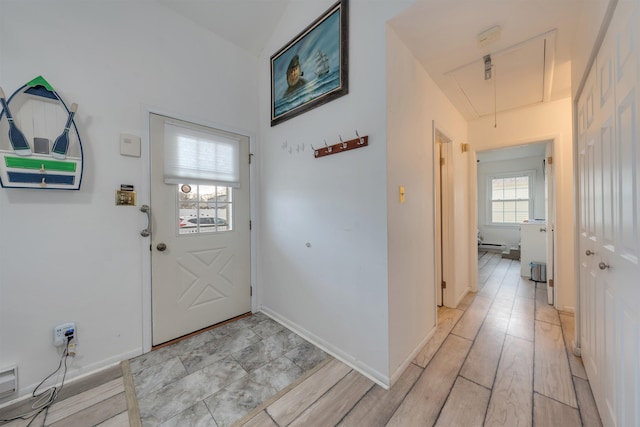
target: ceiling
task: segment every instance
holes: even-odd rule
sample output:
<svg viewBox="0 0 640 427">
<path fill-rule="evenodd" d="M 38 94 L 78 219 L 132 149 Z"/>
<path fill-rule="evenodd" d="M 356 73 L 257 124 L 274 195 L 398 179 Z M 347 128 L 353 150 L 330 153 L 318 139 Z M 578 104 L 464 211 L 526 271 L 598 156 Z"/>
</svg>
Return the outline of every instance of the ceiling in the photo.
<svg viewBox="0 0 640 427">
<path fill-rule="evenodd" d="M 595 2 L 602 2 L 607 0 L 418 0 L 389 22 L 391 26 L 446 95 L 468 121 L 503 111 L 567 97 L 571 95 L 571 73 L 570 60 L 571 46 L 581 8 Z M 289 2 L 302 0 L 155 0 L 167 8 L 256 55 L 261 52 Z M 478 34 L 499 25 L 499 38 L 486 46 L 479 46 Z M 484 80 L 484 55 L 491 55 L 492 79 Z M 381 0 L 358 0 L 366 3 Z"/>
<path fill-rule="evenodd" d="M 580 8 L 589 2 L 577 0 L 417 0 L 415 4 L 404 11 L 390 22 L 391 26 L 414 54 L 437 84 L 462 114 L 469 120 L 492 114 L 541 102 L 563 98 L 571 95 L 571 75 L 570 61 L 571 45 L 578 21 Z M 500 26 L 500 38 L 484 47 L 479 46 L 478 35 L 495 26 Z M 483 56 L 491 55 L 494 74 L 491 80 L 485 82 Z"/>
<path fill-rule="evenodd" d="M 284 10 L 288 4 L 290 0 L 157 0 L 157 2 L 221 37 L 256 55 L 262 51 L 266 42 L 276 27 Z"/>
</svg>

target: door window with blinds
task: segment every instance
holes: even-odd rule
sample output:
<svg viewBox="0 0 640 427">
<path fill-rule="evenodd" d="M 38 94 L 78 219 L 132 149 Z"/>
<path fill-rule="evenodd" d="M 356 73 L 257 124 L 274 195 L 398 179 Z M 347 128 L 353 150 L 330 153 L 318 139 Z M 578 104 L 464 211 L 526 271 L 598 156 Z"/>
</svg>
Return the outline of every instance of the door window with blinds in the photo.
<svg viewBox="0 0 640 427">
<path fill-rule="evenodd" d="M 532 216 L 533 203 L 532 199 L 533 173 L 520 173 L 511 175 L 489 176 L 488 189 L 490 202 L 489 206 L 490 212 L 489 211 L 490 223 L 493 225 L 515 225 L 527 220 Z"/>
<path fill-rule="evenodd" d="M 240 166 L 239 161 L 240 141 L 227 133 L 201 129 L 196 126 L 190 127 L 177 123 L 165 122 L 164 159 L 164 183 L 170 185 L 175 185 L 178 211 L 178 234 L 209 233 L 233 231 L 233 189 L 240 187 Z"/>
</svg>

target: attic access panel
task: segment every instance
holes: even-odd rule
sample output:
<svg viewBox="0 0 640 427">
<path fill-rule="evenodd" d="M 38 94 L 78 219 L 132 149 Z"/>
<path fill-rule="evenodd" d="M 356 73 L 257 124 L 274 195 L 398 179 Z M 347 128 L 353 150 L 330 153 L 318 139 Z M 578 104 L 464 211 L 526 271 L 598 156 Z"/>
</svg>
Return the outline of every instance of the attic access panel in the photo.
<svg viewBox="0 0 640 427">
<path fill-rule="evenodd" d="M 495 111 L 500 112 L 528 106 L 545 101 L 550 91 L 555 35 L 555 31 L 509 48 L 491 55 L 493 70 L 493 77 L 489 80 L 484 80 L 484 62 L 480 54 L 478 60 L 448 73 L 454 80 L 467 102 L 478 117 L 492 115 Z"/>
</svg>

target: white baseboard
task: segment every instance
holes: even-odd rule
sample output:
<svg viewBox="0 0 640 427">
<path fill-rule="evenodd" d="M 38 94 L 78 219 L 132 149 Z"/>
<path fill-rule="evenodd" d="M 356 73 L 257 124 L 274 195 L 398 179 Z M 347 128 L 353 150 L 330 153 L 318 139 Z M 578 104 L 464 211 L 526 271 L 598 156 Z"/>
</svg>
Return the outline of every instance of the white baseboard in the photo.
<svg viewBox="0 0 640 427">
<path fill-rule="evenodd" d="M 565 306 L 561 309 L 558 309 L 559 312 L 562 313 L 573 315 L 575 315 L 575 307 L 571 306 Z"/>
<path fill-rule="evenodd" d="M 404 372 L 409 365 L 417 356 L 426 344 L 436 331 L 438 325 L 435 325 L 432 329 L 418 345 L 405 360 L 393 373 L 391 376 L 391 387 L 397 381 Z"/>
<path fill-rule="evenodd" d="M 269 317 L 301 336 L 305 339 L 329 354 L 357 371 L 385 389 L 389 389 L 390 386 L 389 377 L 381 373 L 358 360 L 331 344 L 283 316 L 265 306 L 261 306 L 259 310 Z"/>
<path fill-rule="evenodd" d="M 467 287 L 461 294 L 457 299 L 453 308 L 459 307 L 458 306 L 467 295 L 468 293 L 472 292 L 471 289 L 471 287 Z"/>
</svg>

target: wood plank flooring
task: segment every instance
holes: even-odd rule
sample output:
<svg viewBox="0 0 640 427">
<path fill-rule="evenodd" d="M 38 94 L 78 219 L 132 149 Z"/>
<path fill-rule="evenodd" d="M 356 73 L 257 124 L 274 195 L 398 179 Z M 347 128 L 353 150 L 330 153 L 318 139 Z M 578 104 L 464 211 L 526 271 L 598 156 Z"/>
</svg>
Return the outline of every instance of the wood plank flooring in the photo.
<svg viewBox="0 0 640 427">
<path fill-rule="evenodd" d="M 481 253 L 479 257 L 479 293 L 467 295 L 457 309 L 439 307 L 437 329 L 410 366 L 389 391 L 356 378 L 359 374 L 347 367 L 331 380 L 325 371 L 345 365 L 334 361 L 276 400 L 259 408 L 236 425 L 281 427 L 292 425 L 319 426 L 487 426 L 602 426 L 589 386 L 581 359 L 572 355 L 571 348 L 574 339 L 573 316 L 558 312 L 546 303 L 546 289 L 520 276 L 520 265 L 518 261 L 503 259 L 499 254 Z M 355 402 L 349 410 L 345 407 Z"/>
<path fill-rule="evenodd" d="M 440 307 L 438 311 L 439 322 L 433 336 L 390 390 L 385 390 L 339 361 L 330 359 L 305 379 L 264 403 L 234 425 L 247 427 L 326 426 L 475 426 L 602 426 L 582 363 L 571 351 L 575 331 L 573 316 L 558 312 L 546 303 L 546 290 L 519 276 L 520 262 L 501 258 L 499 254 L 479 253 L 479 292 L 466 296 L 457 308 Z M 99 378 L 65 387 L 60 400 L 49 412 L 46 425 L 119 427 L 139 425 L 134 396 L 127 396 L 120 367 L 99 373 Z M 0 418 L 7 418 L 25 412 L 25 404 L 0 410 Z M 28 422 L 14 421 L 5 426 L 25 426 Z"/>
<path fill-rule="evenodd" d="M 37 415 L 35 419 L 29 418 L 25 420 L 19 419 L 0 425 L 8 427 L 41 426 L 64 427 L 79 427 L 90 426 L 115 427 L 136 426 L 135 422 L 130 423 L 122 366 L 118 365 L 92 376 L 76 381 L 64 386 L 55 402 L 50 408 L 47 413 L 43 412 Z M 30 400 L 0 410 L 0 419 L 8 419 L 25 414 L 35 413 L 31 408 L 32 401 Z"/>
</svg>

